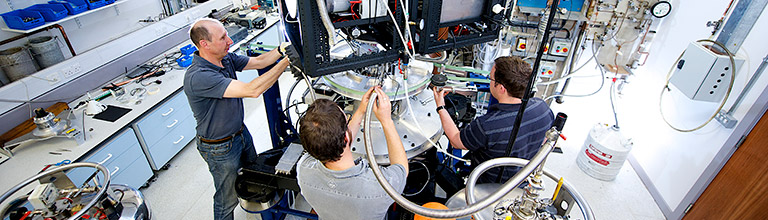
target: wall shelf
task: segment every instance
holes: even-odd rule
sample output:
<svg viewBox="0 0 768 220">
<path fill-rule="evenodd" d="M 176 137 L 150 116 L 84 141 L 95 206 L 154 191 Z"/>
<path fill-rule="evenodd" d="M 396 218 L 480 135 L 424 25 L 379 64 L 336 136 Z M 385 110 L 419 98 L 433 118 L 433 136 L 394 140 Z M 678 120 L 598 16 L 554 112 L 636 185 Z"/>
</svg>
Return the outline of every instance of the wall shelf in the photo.
<svg viewBox="0 0 768 220">
<path fill-rule="evenodd" d="M 86 11 L 79 14 L 73 15 L 68 16 L 57 21 L 47 22 L 43 25 L 27 30 L 20 30 L 16 29 L 8 28 L 4 21 L 2 22 L 2 26 L 0 26 L 0 30 L 18 33 L 26 34 L 34 32 L 47 27 L 65 22 L 71 20 L 75 19 L 80 27 L 80 22 L 76 20 L 76 19 L 89 14 L 92 13 L 103 10 L 107 8 L 113 8 L 119 16 L 119 11 L 116 6 L 130 0 L 119 0 L 111 4 L 106 5 L 96 9 Z"/>
</svg>

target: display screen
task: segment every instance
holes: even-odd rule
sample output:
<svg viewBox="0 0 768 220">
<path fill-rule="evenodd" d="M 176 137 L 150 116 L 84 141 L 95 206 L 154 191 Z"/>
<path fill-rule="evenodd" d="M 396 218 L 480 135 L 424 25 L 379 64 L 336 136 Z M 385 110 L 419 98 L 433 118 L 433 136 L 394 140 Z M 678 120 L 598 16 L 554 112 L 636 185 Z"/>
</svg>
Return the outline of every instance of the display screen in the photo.
<svg viewBox="0 0 768 220">
<path fill-rule="evenodd" d="M 443 0 L 441 10 L 440 23 L 446 23 L 470 19 L 478 18 L 482 15 L 484 7 L 485 0 Z"/>
</svg>

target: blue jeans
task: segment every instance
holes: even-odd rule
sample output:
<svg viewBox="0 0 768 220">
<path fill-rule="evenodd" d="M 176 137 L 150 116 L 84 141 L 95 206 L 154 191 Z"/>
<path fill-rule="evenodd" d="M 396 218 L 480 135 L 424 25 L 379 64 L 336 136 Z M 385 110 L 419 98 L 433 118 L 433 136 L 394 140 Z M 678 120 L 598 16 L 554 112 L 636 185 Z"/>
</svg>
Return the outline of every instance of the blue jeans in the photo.
<svg viewBox="0 0 768 220">
<path fill-rule="evenodd" d="M 234 219 L 233 210 L 237 207 L 238 201 L 238 197 L 235 190 L 235 181 L 237 176 L 237 172 L 246 162 L 255 160 L 257 154 L 255 150 L 252 138 L 247 128 L 244 127 L 242 133 L 223 143 L 213 144 L 204 143 L 197 138 L 197 147 L 199 152 L 208 165 L 210 173 L 213 177 L 214 186 L 216 190 L 214 197 L 214 203 L 213 208 L 215 220 L 230 220 Z"/>
</svg>

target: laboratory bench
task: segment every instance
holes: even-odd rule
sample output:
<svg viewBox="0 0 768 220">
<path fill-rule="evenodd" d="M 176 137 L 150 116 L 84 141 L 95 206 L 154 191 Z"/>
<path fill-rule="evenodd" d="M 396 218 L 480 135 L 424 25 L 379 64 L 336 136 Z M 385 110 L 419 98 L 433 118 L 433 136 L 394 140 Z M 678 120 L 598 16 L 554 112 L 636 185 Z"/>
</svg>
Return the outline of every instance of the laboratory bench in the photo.
<svg viewBox="0 0 768 220">
<path fill-rule="evenodd" d="M 194 139 L 196 122 L 182 88 L 185 69 L 175 68 L 158 77 L 148 78 L 139 84 L 133 82 L 123 85 L 125 93 L 122 97 L 109 96 L 99 101 L 103 104 L 131 109 L 112 123 L 84 115 L 85 105 L 73 109 L 69 118 L 67 111 L 60 113 L 56 118 L 68 118 L 72 127 L 80 129 L 84 137 L 82 143 L 78 144 L 74 139 L 60 137 L 23 143 L 14 149 L 13 156 L 0 164 L 0 192 L 5 192 L 22 181 L 38 173 L 48 165 L 64 161 L 101 163 L 110 170 L 113 184 L 125 184 L 137 189 L 146 185 L 156 171 L 163 169 L 173 157 Z M 267 24 L 264 29 L 253 29 L 244 40 L 232 45 L 230 52 L 235 52 L 267 30 L 273 31 L 278 27 L 273 25 L 279 20 L 279 16 L 270 14 L 266 16 Z M 80 184 L 96 170 L 79 168 L 71 170 L 67 174 L 75 184 Z M 83 101 L 87 101 L 89 96 L 85 95 L 69 103 L 69 107 L 74 107 Z M 178 51 L 181 47 L 191 44 L 188 40 L 168 50 L 168 54 Z M 103 91 L 100 87 L 89 92 L 94 97 Z M 110 82 L 120 82 L 128 79 L 122 76 Z M 21 191 L 28 192 L 35 186 L 28 186 Z M 164 59 L 166 55 L 161 55 L 151 60 Z M 143 87 L 145 91 L 136 90 Z"/>
</svg>

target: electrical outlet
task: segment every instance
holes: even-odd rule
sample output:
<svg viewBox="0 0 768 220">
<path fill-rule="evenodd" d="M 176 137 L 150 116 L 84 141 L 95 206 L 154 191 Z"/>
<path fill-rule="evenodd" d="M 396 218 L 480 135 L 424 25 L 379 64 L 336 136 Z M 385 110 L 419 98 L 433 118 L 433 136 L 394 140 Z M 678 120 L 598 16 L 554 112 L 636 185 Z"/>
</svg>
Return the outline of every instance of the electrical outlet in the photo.
<svg viewBox="0 0 768 220">
<path fill-rule="evenodd" d="M 52 85 L 57 83 L 61 81 L 61 76 L 58 72 L 54 72 L 45 77 L 49 82 Z"/>
<path fill-rule="evenodd" d="M 80 73 L 81 71 L 81 67 L 79 63 L 76 63 L 71 66 L 74 73 L 77 74 L 75 73 Z"/>
<path fill-rule="evenodd" d="M 60 71 L 63 78 L 71 78 L 75 76 L 77 74 L 81 72 L 81 68 L 80 64 L 77 63 L 70 66 L 66 67 L 65 67 Z"/>
</svg>

